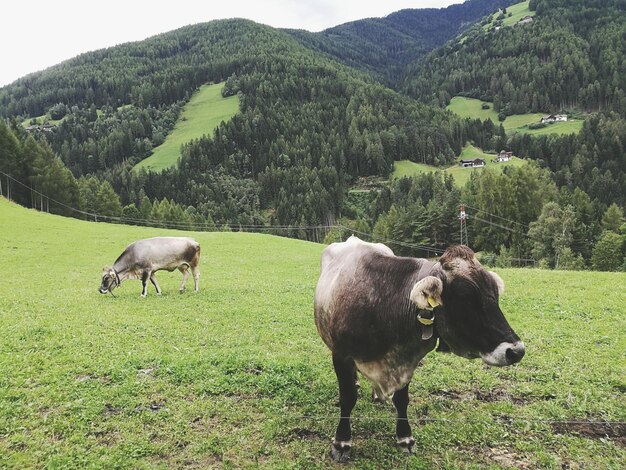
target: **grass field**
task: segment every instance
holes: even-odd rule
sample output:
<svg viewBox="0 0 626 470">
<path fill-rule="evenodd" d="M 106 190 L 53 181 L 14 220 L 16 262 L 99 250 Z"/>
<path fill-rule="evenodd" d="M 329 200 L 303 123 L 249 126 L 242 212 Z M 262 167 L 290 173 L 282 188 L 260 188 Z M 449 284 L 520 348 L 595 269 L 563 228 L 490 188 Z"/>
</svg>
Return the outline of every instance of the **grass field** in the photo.
<svg viewBox="0 0 626 470">
<path fill-rule="evenodd" d="M 142 237 L 178 233 L 173 231 L 78 221 L 26 210 L 0 199 L 0 378 L 0 468 L 335 468 L 326 457 L 337 419 L 337 389 L 329 353 L 317 334 L 312 317 L 312 297 L 319 269 L 321 245 L 262 235 L 230 233 L 192 233 L 202 245 L 201 292 L 178 295 L 179 273 L 158 273 L 164 295 L 141 298 L 139 281 L 127 281 L 113 296 L 97 294 L 102 265 L 111 263 L 128 243 Z M 527 346 L 526 358 L 515 367 L 496 369 L 450 355 L 430 353 L 413 379 L 409 412 L 418 446 L 417 454 L 408 458 L 395 449 L 393 406 L 371 404 L 365 380 L 355 412 L 353 468 L 624 468 L 624 428 L 576 422 L 626 421 L 625 316 L 626 275 L 622 273 L 593 273 L 498 269 L 508 286 L 500 305 Z"/>
<path fill-rule="evenodd" d="M 463 168 L 456 164 L 450 167 L 443 169 L 428 165 L 415 163 L 407 160 L 394 162 L 394 170 L 392 174 L 392 178 L 400 178 L 406 176 L 414 176 L 420 173 L 427 172 L 433 172 L 438 170 L 447 172 L 453 176 L 457 186 L 464 186 L 469 179 L 472 172 L 484 170 L 481 168 Z M 459 160 L 480 158 L 485 159 L 487 163 L 486 167 L 501 173 L 504 167 L 511 166 L 520 166 L 526 164 L 525 161 L 515 157 L 508 162 L 499 163 L 495 163 L 496 155 L 483 152 L 480 148 L 475 147 L 471 145 L 466 145 L 458 159 Z"/>
<path fill-rule="evenodd" d="M 185 107 L 173 130 L 167 137 L 163 144 L 155 148 L 152 155 L 135 165 L 136 170 L 143 168 L 147 170 L 159 171 L 175 165 L 180 157 L 180 149 L 183 144 L 206 135 L 211 135 L 222 121 L 227 121 L 239 111 L 239 100 L 238 96 L 223 98 L 221 93 L 224 83 L 215 84 L 202 86 L 192 97 Z"/>
<path fill-rule="evenodd" d="M 438 168 L 431 165 L 417 163 L 407 160 L 403 160 L 401 161 L 395 161 L 392 176 L 392 178 L 401 178 L 407 176 L 414 176 L 417 174 L 427 172 L 433 172 L 438 170 Z"/>
<path fill-rule="evenodd" d="M 556 134 L 566 134 L 577 133 L 582 129 L 583 121 L 578 120 L 554 123 L 544 128 L 538 129 L 529 129 L 527 125 L 541 122 L 542 113 L 527 113 L 529 114 L 515 115 L 508 116 L 502 123 L 507 133 L 518 132 L 527 133 L 535 135 Z M 493 103 L 471 98 L 457 96 L 452 98 L 450 103 L 447 109 L 462 117 L 477 118 L 483 120 L 490 119 L 497 125 L 499 125 L 498 115 L 493 109 Z M 490 107 L 487 111 L 481 108 L 483 103 L 487 103 Z"/>
<path fill-rule="evenodd" d="M 537 12 L 529 10 L 529 1 L 525 1 L 510 6 L 507 8 L 507 12 L 503 20 L 502 25 L 505 26 L 513 26 L 517 24 L 520 20 L 526 16 L 535 16 Z M 495 18 L 499 15 L 496 13 L 491 23 L 489 23 L 483 27 L 484 30 L 488 30 L 495 24 Z M 511 16 L 508 16 L 510 12 Z"/>
<path fill-rule="evenodd" d="M 27 118 L 22 121 L 21 125 L 25 128 L 29 127 L 33 122 L 38 125 L 42 125 L 42 124 L 46 123 L 54 125 L 59 125 L 63 122 L 64 118 L 56 120 L 50 118 L 50 114 L 43 114 L 45 115 L 38 116 L 31 118 Z"/>
<path fill-rule="evenodd" d="M 493 103 L 487 102 L 490 107 L 486 111 L 481 108 L 483 101 L 477 99 L 458 96 L 456 96 L 451 99 L 447 109 L 462 117 L 479 118 L 480 120 L 491 119 L 494 123 L 498 123 L 498 114 L 493 109 Z"/>
<path fill-rule="evenodd" d="M 550 124 L 543 128 L 537 129 L 529 129 L 526 127 L 521 127 L 515 130 L 518 132 L 527 133 L 534 135 L 544 135 L 557 133 L 562 135 L 569 134 L 578 134 L 583 126 L 583 120 L 570 120 L 565 122 L 558 122 Z"/>
</svg>

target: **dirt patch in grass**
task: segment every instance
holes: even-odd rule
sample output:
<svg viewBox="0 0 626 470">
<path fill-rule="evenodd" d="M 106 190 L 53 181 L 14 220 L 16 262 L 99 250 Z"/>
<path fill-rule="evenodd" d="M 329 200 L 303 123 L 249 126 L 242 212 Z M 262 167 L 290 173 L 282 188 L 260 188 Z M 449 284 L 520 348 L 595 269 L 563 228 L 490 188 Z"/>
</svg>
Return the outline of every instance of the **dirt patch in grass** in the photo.
<svg viewBox="0 0 626 470">
<path fill-rule="evenodd" d="M 467 401 L 475 400 L 483 402 L 495 402 L 506 401 L 520 405 L 524 405 L 530 402 L 552 400 L 556 398 L 554 394 L 549 394 L 538 396 L 520 396 L 514 395 L 504 389 L 498 388 L 493 390 L 481 391 L 483 390 L 469 391 L 437 390 L 431 393 L 431 395 L 452 400 Z"/>
<path fill-rule="evenodd" d="M 430 394 L 437 397 L 439 397 L 454 400 L 458 400 L 462 401 L 469 400 L 473 399 L 474 396 L 472 392 L 462 392 L 451 390 L 436 390 Z"/>
<path fill-rule="evenodd" d="M 487 451 L 487 457 L 500 466 L 507 468 L 512 468 L 526 470 L 535 468 L 535 466 L 528 460 L 521 455 L 508 449 L 492 448 Z"/>
<path fill-rule="evenodd" d="M 103 415 L 106 417 L 108 417 L 119 414 L 122 410 L 122 409 L 118 407 L 114 407 L 113 405 L 107 403 L 104 408 Z"/>
<path fill-rule="evenodd" d="M 165 403 L 164 401 L 154 401 L 147 405 L 139 405 L 134 408 L 135 413 L 136 412 L 142 412 L 144 411 L 157 412 L 162 409 Z"/>
<path fill-rule="evenodd" d="M 107 385 L 111 383 L 111 378 L 107 376 L 99 376 L 95 374 L 88 373 L 86 374 L 82 374 L 75 377 L 76 382 L 83 382 L 91 380 L 98 381 L 103 384 Z"/>
<path fill-rule="evenodd" d="M 571 434 L 593 439 L 612 439 L 619 447 L 626 447 L 626 423 L 620 423 L 587 422 L 583 421 L 566 422 L 554 421 L 551 425 L 554 432 L 558 434 Z"/>
<path fill-rule="evenodd" d="M 475 398 L 480 401 L 487 402 L 509 401 L 515 404 L 526 404 L 528 400 L 523 397 L 514 396 L 510 394 L 505 390 L 499 389 L 487 391 L 486 392 L 480 391 L 475 391 Z"/>
</svg>

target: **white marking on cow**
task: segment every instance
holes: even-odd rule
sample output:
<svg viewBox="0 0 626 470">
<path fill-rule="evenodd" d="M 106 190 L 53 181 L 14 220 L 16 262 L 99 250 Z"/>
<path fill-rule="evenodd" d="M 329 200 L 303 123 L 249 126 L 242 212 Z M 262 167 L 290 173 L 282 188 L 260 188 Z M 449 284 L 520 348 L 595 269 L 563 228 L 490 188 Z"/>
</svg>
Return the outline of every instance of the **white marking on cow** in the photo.
<svg viewBox="0 0 626 470">
<path fill-rule="evenodd" d="M 334 439 L 333 440 L 333 445 L 341 449 L 348 448 L 352 447 L 352 439 L 351 439 L 347 441 L 338 441 Z"/>
<path fill-rule="evenodd" d="M 390 400 L 395 392 L 403 388 L 410 382 L 419 361 L 410 362 L 403 358 L 399 357 L 398 353 L 394 351 L 377 361 L 363 362 L 355 361 L 357 368 L 372 384 L 375 394 L 380 400 L 385 401 Z"/>
<path fill-rule="evenodd" d="M 409 436 L 405 437 L 401 437 L 403 438 L 398 437 L 397 439 L 397 443 L 398 445 L 402 445 L 409 446 L 415 443 L 415 442 L 412 436 Z"/>
<path fill-rule="evenodd" d="M 480 353 L 481 359 L 488 365 L 500 367 L 510 365 L 511 361 L 506 357 L 506 353 L 509 348 L 516 352 L 523 352 L 525 348 L 523 341 L 518 341 L 514 343 L 506 342 L 500 343 L 494 350 L 488 353 Z"/>
<path fill-rule="evenodd" d="M 503 295 L 505 291 L 505 286 L 504 282 L 500 276 L 496 273 L 492 271 L 488 271 L 489 273 L 495 281 L 498 289 L 498 293 L 499 295 Z"/>
</svg>

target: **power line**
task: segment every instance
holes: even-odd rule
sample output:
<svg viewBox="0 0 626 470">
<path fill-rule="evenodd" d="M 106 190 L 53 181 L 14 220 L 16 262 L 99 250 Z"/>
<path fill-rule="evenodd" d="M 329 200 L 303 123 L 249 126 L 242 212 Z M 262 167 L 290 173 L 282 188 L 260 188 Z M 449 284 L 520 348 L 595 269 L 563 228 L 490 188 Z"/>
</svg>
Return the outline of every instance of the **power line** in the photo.
<svg viewBox="0 0 626 470">
<path fill-rule="evenodd" d="M 16 179 L 10 175 L 0 170 L 0 174 L 7 176 L 7 181 L 11 180 L 25 188 L 48 200 L 53 202 L 59 206 L 86 217 L 88 217 L 96 221 L 101 220 L 105 220 L 123 223 L 134 223 L 149 226 L 173 229 L 207 231 L 221 231 L 226 228 L 231 229 L 238 229 L 242 231 L 301 231 L 322 230 L 329 231 L 333 229 L 338 229 L 354 233 L 389 244 L 411 248 L 424 250 L 428 252 L 440 253 L 444 251 L 443 249 L 394 240 L 390 240 L 381 238 L 368 233 L 358 231 L 342 225 L 309 225 L 305 226 L 291 225 L 230 224 L 226 224 L 219 226 L 215 226 L 215 230 L 204 230 L 200 227 L 194 226 L 194 222 L 174 221 L 168 221 L 149 219 L 105 215 L 86 211 L 70 206 L 62 202 L 48 196 L 26 184 Z"/>
<path fill-rule="evenodd" d="M 504 230 L 506 230 L 515 233 L 523 233 L 516 230 L 505 226 L 500 224 L 483 219 L 477 216 L 473 216 L 473 219 L 486 223 L 490 225 L 495 226 Z"/>
<path fill-rule="evenodd" d="M 429 253 L 433 253 L 437 256 L 442 253 L 445 249 L 402 241 L 386 239 L 341 225 L 308 225 L 304 226 L 292 225 L 239 224 L 235 223 L 216 226 L 214 230 L 204 230 L 194 222 L 172 221 L 106 215 L 82 210 L 69 205 L 50 197 L 0 170 L 0 174 L 7 177 L 7 195 L 10 199 L 9 182 L 13 181 L 41 197 L 46 199 L 49 212 L 49 201 L 77 214 L 90 218 L 95 221 L 104 220 L 121 223 L 135 224 L 172 229 L 206 231 L 222 231 L 226 229 L 235 229 L 254 232 L 267 231 L 329 231 L 333 229 L 338 229 L 367 237 L 371 240 L 402 247 L 421 250 Z M 472 218 L 510 232 L 517 233 L 523 233 L 516 230 L 497 223 L 486 220 L 474 215 Z M 527 227 L 526 225 L 487 212 L 470 206 L 464 206 L 494 217 Z M 463 243 L 463 236 L 460 242 Z"/>
<path fill-rule="evenodd" d="M 509 222 L 513 224 L 521 225 L 523 227 L 529 230 L 529 226 L 520 222 L 515 221 L 495 214 L 490 213 L 482 209 L 476 208 L 469 205 L 465 204 L 465 207 L 475 210 L 475 211 L 483 213 L 491 217 L 493 217 Z"/>
</svg>

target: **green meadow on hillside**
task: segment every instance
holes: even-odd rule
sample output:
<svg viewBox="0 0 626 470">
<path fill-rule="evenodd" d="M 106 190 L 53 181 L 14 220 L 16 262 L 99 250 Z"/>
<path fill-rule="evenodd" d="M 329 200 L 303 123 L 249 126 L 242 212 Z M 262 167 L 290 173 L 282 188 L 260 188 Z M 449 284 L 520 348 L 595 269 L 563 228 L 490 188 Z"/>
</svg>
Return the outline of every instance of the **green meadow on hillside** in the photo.
<svg viewBox="0 0 626 470">
<path fill-rule="evenodd" d="M 543 113 L 529 113 L 527 114 L 507 116 L 502 123 L 507 133 L 516 132 L 526 133 L 535 135 L 550 134 L 565 134 L 578 133 L 582 128 L 583 120 L 572 120 L 550 124 L 543 128 L 537 129 L 529 129 L 528 125 L 540 123 Z M 497 125 L 499 125 L 498 115 L 493 109 L 493 103 L 466 97 L 456 96 L 452 98 L 447 109 L 462 117 L 485 119 L 491 119 Z M 483 102 L 489 104 L 489 109 L 483 111 L 482 106 Z"/>
<path fill-rule="evenodd" d="M 46 114 L 39 116 L 24 119 L 21 123 L 22 127 L 26 128 L 33 124 L 37 125 L 41 125 L 45 123 L 55 125 L 59 125 L 63 122 L 63 118 L 57 120 L 51 119 L 50 113 L 46 113 Z"/>
<path fill-rule="evenodd" d="M 143 168 L 147 170 L 159 171 L 175 165 L 180 157 L 180 149 L 181 145 L 204 135 L 211 135 L 222 121 L 227 121 L 239 111 L 239 96 L 222 97 L 221 93 L 224 83 L 218 84 L 204 85 L 195 93 L 186 105 L 173 130 L 167 137 L 164 143 L 155 148 L 152 155 L 138 163 L 133 169 L 137 170 Z"/>
<path fill-rule="evenodd" d="M 505 17 L 502 22 L 502 26 L 513 26 L 517 24 L 520 20 L 526 16 L 535 16 L 537 12 L 529 10 L 529 0 L 527 0 L 507 7 Z M 492 21 L 483 27 L 483 29 L 488 30 L 493 26 L 497 17 L 500 13 L 496 13 L 493 17 Z"/>
<path fill-rule="evenodd" d="M 323 245 L 258 234 L 232 233 L 194 233 L 80 221 L 27 210 L 0 198 L 0 411 L 0 468 L 336 468 L 326 457 L 337 421 L 337 387 L 329 352 L 318 337 L 312 316 L 312 301 Z M 513 269 L 498 269 L 508 287 L 500 305 L 528 349 L 524 361 L 513 367 L 497 369 L 447 354 L 430 353 L 412 381 L 409 414 L 419 451 L 408 458 L 395 448 L 393 406 L 370 403 L 370 386 L 363 378 L 353 426 L 354 468 L 508 468 L 620 468 L 626 460 L 623 431 L 602 422 L 626 421 L 624 349 L 626 277 L 623 273 L 562 272 Z M 114 297 L 97 293 L 102 266 L 113 262 L 128 243 L 140 238 L 165 234 L 194 236 L 202 246 L 200 293 L 177 294 L 180 273 L 157 273 L 164 295 L 156 296 L 151 286 L 147 299 L 141 299 L 139 281 L 125 281 Z"/>
<path fill-rule="evenodd" d="M 444 169 L 428 165 L 416 163 L 406 160 L 394 162 L 394 170 L 392 174 L 392 178 L 399 178 L 407 176 L 414 176 L 420 173 L 426 172 L 443 171 L 453 176 L 457 186 L 464 186 L 469 179 L 472 172 L 477 171 L 481 171 L 485 168 L 464 168 L 456 164 Z M 471 145 L 466 145 L 457 160 L 483 158 L 487 163 L 486 168 L 499 172 L 508 166 L 520 166 L 525 164 L 525 161 L 516 157 L 508 162 L 503 162 L 499 163 L 495 161 L 497 155 L 485 153 L 480 149 Z"/>
</svg>

